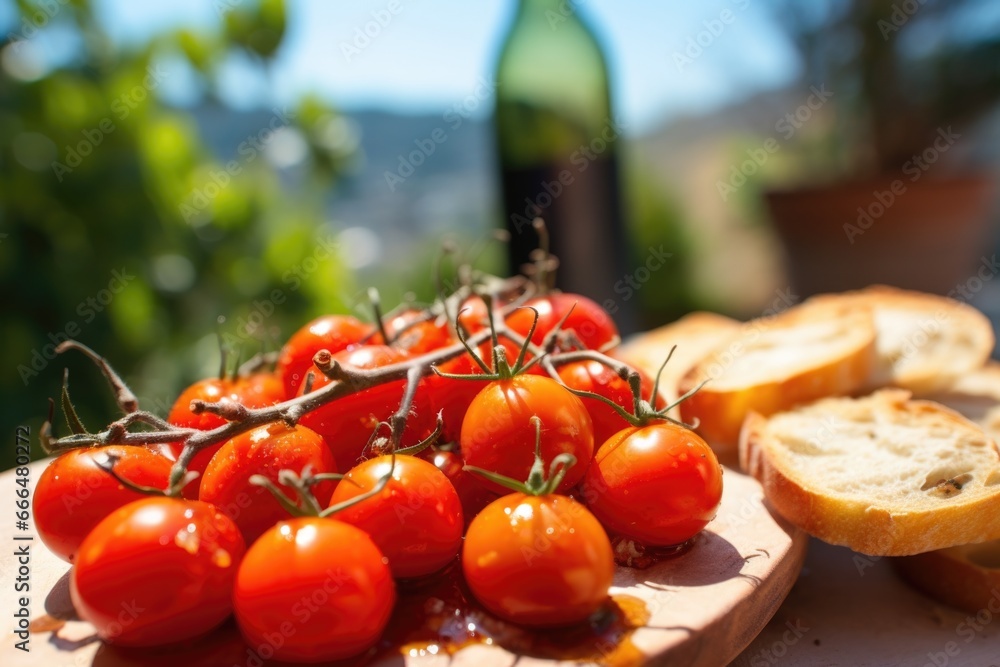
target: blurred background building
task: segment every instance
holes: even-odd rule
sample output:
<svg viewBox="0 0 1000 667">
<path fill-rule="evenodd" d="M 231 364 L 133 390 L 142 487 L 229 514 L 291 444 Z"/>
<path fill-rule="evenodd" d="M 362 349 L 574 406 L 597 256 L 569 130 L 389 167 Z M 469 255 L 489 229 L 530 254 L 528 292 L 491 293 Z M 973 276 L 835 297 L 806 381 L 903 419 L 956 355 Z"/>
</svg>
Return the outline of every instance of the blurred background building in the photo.
<svg viewBox="0 0 1000 667">
<path fill-rule="evenodd" d="M 607 244 L 607 298 L 636 318 L 629 328 L 649 328 L 701 307 L 745 318 L 782 309 L 817 291 L 886 282 L 951 294 L 1000 317 L 994 174 L 1000 149 L 1000 4 L 984 0 L 715 0 L 699 3 L 650 3 L 633 0 L 489 0 L 478 2 L 203 0 L 139 3 L 122 0 L 0 0 L 0 274 L 6 307 L 0 325 L 4 430 L 22 422 L 37 426 L 68 365 L 83 419 L 106 423 L 112 407 L 94 370 L 76 358 L 53 360 L 54 343 L 74 336 L 107 355 L 135 386 L 148 407 L 163 414 L 182 385 L 214 371 L 219 333 L 251 354 L 279 342 L 308 318 L 324 312 L 354 310 L 367 317 L 363 288 L 375 284 L 386 302 L 434 297 L 430 266 L 444 238 L 451 238 L 482 269 L 504 273 L 507 253 L 490 235 L 506 224 L 495 114 L 498 103 L 517 106 L 524 82 L 555 68 L 568 33 L 583 29 L 605 65 L 609 103 L 582 139 L 613 126 L 622 248 Z M 519 12 L 537 11 L 534 41 L 554 48 L 505 73 L 500 58 Z M 532 149 L 563 130 L 533 128 Z M 600 262 L 592 256 L 564 256 L 564 264 Z M 575 230 L 560 222 L 558 248 Z M 569 203 L 578 195 L 569 183 L 559 197 Z"/>
</svg>

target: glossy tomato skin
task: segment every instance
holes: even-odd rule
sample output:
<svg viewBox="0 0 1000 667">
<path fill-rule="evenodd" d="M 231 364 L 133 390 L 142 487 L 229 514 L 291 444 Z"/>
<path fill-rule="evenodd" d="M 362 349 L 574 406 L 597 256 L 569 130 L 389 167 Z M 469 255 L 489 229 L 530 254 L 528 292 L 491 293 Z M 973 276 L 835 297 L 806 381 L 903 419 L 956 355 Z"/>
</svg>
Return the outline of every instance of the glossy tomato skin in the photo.
<svg viewBox="0 0 1000 667">
<path fill-rule="evenodd" d="M 650 546 L 672 546 L 686 542 L 703 529 L 715 515 L 722 496 L 722 470 L 712 449 L 694 432 L 675 424 L 660 422 L 641 427 L 626 428 L 607 440 L 599 449 L 581 487 L 581 495 L 593 513 L 609 531 L 631 538 Z"/>
<path fill-rule="evenodd" d="M 119 457 L 114 469 L 120 476 L 138 485 L 164 489 L 168 486 L 172 463 L 164 457 L 145 447 L 116 445 L 71 450 L 59 456 L 48 465 L 40 477 L 33 496 L 33 513 L 39 536 L 49 550 L 64 560 L 73 563 L 80 546 L 91 530 L 114 510 L 147 496 L 127 488 L 98 466 L 98 462 L 104 462 L 109 454 Z"/>
<path fill-rule="evenodd" d="M 217 414 L 206 412 L 196 414 L 191 411 L 190 405 L 193 400 L 198 399 L 208 402 L 239 402 L 249 408 L 260 408 L 272 406 L 284 400 L 284 389 L 279 377 L 270 373 L 255 373 L 243 378 L 231 379 L 209 378 L 194 383 L 177 398 L 168 416 L 168 422 L 177 426 L 202 430 L 212 430 L 228 423 L 226 419 Z M 221 447 L 222 443 L 202 449 L 195 455 L 188 467 L 188 471 L 198 472 L 202 476 L 210 460 Z M 201 478 L 188 484 L 183 491 L 184 498 L 197 499 Z M 179 456 L 183 448 L 183 443 L 169 443 L 174 461 Z"/>
<path fill-rule="evenodd" d="M 483 299 L 477 296 L 472 296 L 467 298 L 461 303 L 457 317 L 458 321 L 469 335 L 473 334 L 488 328 L 488 314 L 486 305 Z"/>
<path fill-rule="evenodd" d="M 296 499 L 294 490 L 278 482 L 279 471 L 288 469 L 300 474 L 308 466 L 312 473 L 332 473 L 337 471 L 336 463 L 326 443 L 318 434 L 303 426 L 288 427 L 281 421 L 262 426 L 239 435 L 226 442 L 208 464 L 200 489 L 200 499 L 215 505 L 234 521 L 240 529 L 247 544 L 251 544 L 263 533 L 278 522 L 288 518 L 288 513 L 268 490 L 250 483 L 251 476 L 258 474 L 270 479 L 290 498 Z M 328 502 L 333 491 L 334 482 L 324 481 L 311 486 L 311 490 L 323 507 Z"/>
<path fill-rule="evenodd" d="M 363 529 L 387 558 L 393 575 L 398 578 L 420 577 L 439 570 L 454 560 L 460 548 L 464 526 L 461 502 L 455 489 L 444 473 L 425 460 L 411 456 L 396 456 L 394 468 L 390 456 L 381 456 L 361 463 L 347 473 L 337 486 L 330 504 L 339 504 L 371 490 L 392 468 L 392 478 L 381 493 L 337 513 L 336 519 Z"/>
<path fill-rule="evenodd" d="M 208 402 L 239 402 L 249 408 L 260 408 L 272 406 L 284 400 L 284 391 L 280 380 L 276 375 L 269 373 L 256 373 L 242 378 L 232 379 L 208 378 L 196 382 L 183 391 L 174 403 L 168 415 L 168 421 L 177 426 L 202 430 L 211 430 L 229 423 L 222 416 L 209 412 L 196 414 L 191 411 L 190 405 L 193 400 L 198 399 Z"/>
<path fill-rule="evenodd" d="M 325 349 L 334 354 L 359 344 L 374 332 L 374 327 L 348 315 L 325 315 L 310 322 L 296 332 L 282 348 L 277 365 L 276 372 L 282 380 L 284 388 L 284 398 L 291 398 L 297 395 L 307 373 L 313 366 L 313 358 L 318 351 Z"/>
<path fill-rule="evenodd" d="M 420 455 L 432 463 L 448 478 L 459 497 L 466 527 L 479 512 L 500 496 L 488 489 L 478 480 L 474 474 L 464 469 L 464 462 L 459 451 L 427 450 Z"/>
<path fill-rule="evenodd" d="M 239 377 L 232 381 L 231 390 L 229 400 L 239 400 L 245 406 L 249 408 L 258 408 L 269 407 L 285 400 L 285 396 L 281 379 L 276 373 L 264 372 L 257 372 L 243 377 Z"/>
<path fill-rule="evenodd" d="M 632 393 L 627 381 L 623 379 L 609 367 L 597 361 L 584 360 L 565 364 L 557 367 L 558 374 L 564 383 L 571 388 L 595 393 L 609 399 L 630 413 L 634 413 L 634 403 Z M 580 397 L 592 418 L 595 443 L 600 444 L 630 424 L 611 407 L 596 399 Z M 640 377 L 641 395 L 648 401 L 652 395 L 653 382 L 643 371 L 637 370 Z M 660 408 L 666 405 L 662 398 L 658 397 L 655 407 Z"/>
<path fill-rule="evenodd" d="M 83 542 L 71 575 L 71 596 L 75 608 L 82 618 L 92 623 L 103 640 L 121 646 L 149 647 L 183 641 L 208 632 L 227 618 L 232 611 L 232 593 L 238 566 L 246 548 L 237 526 L 213 506 L 202 502 L 160 497 L 148 497 L 120 508 L 100 522 Z"/>
<path fill-rule="evenodd" d="M 426 353 L 449 345 L 456 341 L 450 331 L 447 322 L 442 318 L 423 320 L 423 312 L 419 310 L 414 309 L 404 311 L 388 320 L 385 324 L 386 329 L 390 336 L 394 337 L 394 346 L 402 348 L 414 356 Z M 381 342 L 381 336 L 377 336 L 377 342 Z M 414 323 L 418 318 L 423 321 Z"/>
<path fill-rule="evenodd" d="M 462 424 L 469 406 L 475 397 L 487 384 L 488 380 L 479 381 L 466 379 L 454 379 L 433 374 L 426 377 L 425 382 L 431 409 L 434 413 L 441 413 L 443 425 L 441 442 L 458 442 L 460 436 Z M 442 372 L 457 375 L 481 374 L 482 370 L 472 359 L 467 351 L 461 355 L 438 366 Z"/>
<path fill-rule="evenodd" d="M 317 432 L 325 439 L 342 471 L 345 472 L 356 464 L 378 423 L 387 420 L 399 407 L 405 391 L 406 380 L 399 380 L 378 385 L 334 400 L 303 416 L 299 423 Z M 346 366 L 362 369 L 372 369 L 404 362 L 411 358 L 406 352 L 385 345 L 365 345 L 333 355 L 333 359 Z M 435 416 L 430 407 L 426 389 L 420 386 L 416 393 L 402 441 L 404 446 L 416 444 L 430 433 L 435 422 Z M 313 385 L 313 391 L 321 389 L 331 382 L 325 375 L 319 374 Z M 388 435 L 388 430 L 383 428 L 382 435 Z"/>
<path fill-rule="evenodd" d="M 536 309 L 538 313 L 538 324 L 531 340 L 537 344 L 542 343 L 546 334 L 553 330 L 564 316 L 572 310 L 562 328 L 564 330 L 573 330 L 587 349 L 599 349 L 613 340 L 619 335 L 617 328 L 610 316 L 595 301 L 579 295 L 566 293 L 553 293 L 548 295 L 531 299 L 525 305 Z M 535 315 L 528 307 L 513 311 L 507 318 L 507 325 L 513 330 L 523 335 L 527 335 Z"/>
<path fill-rule="evenodd" d="M 485 387 L 490 380 L 458 379 L 444 377 L 434 374 L 425 379 L 433 413 L 441 412 L 444 425 L 441 442 L 459 442 L 463 420 L 471 402 Z M 469 352 L 460 355 L 437 366 L 441 372 L 456 375 L 483 375 L 483 369 L 474 361 Z M 498 340 L 504 350 L 508 365 L 514 366 L 520 349 L 508 338 L 501 336 Z M 493 369 L 492 343 L 488 341 L 478 347 L 477 352 L 488 368 Z M 545 371 L 541 366 L 536 365 L 527 371 L 528 374 L 544 375 Z M 525 359 L 525 364 L 532 358 L 529 353 Z"/>
<path fill-rule="evenodd" d="M 515 493 L 500 498 L 485 508 L 470 524 L 463 547 L 462 562 L 465 578 L 474 595 L 489 611 L 510 622 L 533 627 L 565 626 L 584 621 L 606 601 L 613 578 L 614 561 L 611 545 L 603 528 L 584 506 L 568 497 L 558 495 L 536 496 Z"/>
<path fill-rule="evenodd" d="M 537 416 L 541 421 L 541 455 L 547 466 L 559 454 L 566 452 L 573 454 L 578 462 L 568 472 L 558 488 L 560 492 L 570 489 L 582 478 L 593 456 L 593 429 L 590 417 L 582 401 L 551 378 L 528 374 L 490 383 L 475 398 L 467 411 L 461 431 L 460 446 L 465 463 L 521 481 L 526 480 L 534 460 L 535 450 L 535 429 L 530 417 Z M 477 477 L 486 487 L 503 494 L 507 489 L 497 484 Z"/>
<path fill-rule="evenodd" d="M 396 598 L 395 584 L 384 556 L 364 531 L 338 520 L 309 517 L 284 521 L 269 530 L 251 546 L 241 564 L 234 591 L 234 610 L 237 623 L 249 647 L 269 646 L 274 649 L 274 660 L 296 662 L 318 662 L 342 659 L 360 654 L 374 646 L 388 623 Z M 276 636 L 284 638 L 280 645 L 271 639 Z"/>
</svg>

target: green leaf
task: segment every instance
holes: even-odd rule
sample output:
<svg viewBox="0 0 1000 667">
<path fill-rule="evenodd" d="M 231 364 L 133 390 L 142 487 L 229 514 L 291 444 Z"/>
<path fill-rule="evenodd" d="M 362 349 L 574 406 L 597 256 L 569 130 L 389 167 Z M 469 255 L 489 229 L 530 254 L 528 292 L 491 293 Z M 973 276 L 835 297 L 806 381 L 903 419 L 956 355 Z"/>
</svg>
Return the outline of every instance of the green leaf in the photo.
<svg viewBox="0 0 1000 667">
<path fill-rule="evenodd" d="M 284 0 L 261 0 L 256 6 L 245 9 L 241 8 L 228 12 L 225 16 L 225 26 L 226 34 L 234 43 L 248 51 L 266 59 L 273 57 L 279 47 L 284 35 L 286 24 L 286 13 Z"/>
</svg>

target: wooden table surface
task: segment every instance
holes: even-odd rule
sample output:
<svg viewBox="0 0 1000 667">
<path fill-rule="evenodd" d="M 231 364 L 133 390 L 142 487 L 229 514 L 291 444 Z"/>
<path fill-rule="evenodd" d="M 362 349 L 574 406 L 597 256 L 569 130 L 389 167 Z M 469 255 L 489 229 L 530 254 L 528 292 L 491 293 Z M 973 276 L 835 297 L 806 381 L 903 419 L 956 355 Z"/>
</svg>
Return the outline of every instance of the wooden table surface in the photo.
<svg viewBox="0 0 1000 667">
<path fill-rule="evenodd" d="M 933 601 L 910 588 L 897 577 L 888 559 L 873 559 L 811 539 L 804 567 L 789 595 L 761 632 L 732 663 L 732 667 L 864 665 L 934 667 L 1000 667 L 1000 616 L 985 612 L 978 620 Z M 4 644 L 0 649 L 2 665 L 93 665 L 95 644 L 85 644 L 81 650 L 55 653 L 43 636 L 33 635 L 31 655 L 15 650 L 10 618 L 17 598 L 13 586 L 16 569 L 12 546 L 13 510 L 10 519 L 0 532 L 7 546 L 0 562 L 0 579 L 3 583 L 0 604 L 8 627 L 2 633 Z M 46 595 L 67 567 L 50 557 L 33 563 L 32 619 L 43 614 Z M 727 647 L 702 644 L 694 654 L 680 651 L 666 665 L 711 664 L 707 657 L 726 655 Z M 720 517 L 724 523 L 742 524 L 740 516 L 759 508 L 755 500 L 745 503 L 746 488 L 738 505 L 728 504 Z M 717 626 L 709 643 L 746 642 L 739 630 L 722 631 Z M 761 558 L 751 558 L 742 574 L 764 574 L 777 564 Z M 734 625 L 747 626 L 745 612 L 754 608 L 763 614 L 773 611 L 775 603 L 761 601 L 733 617 Z M 13 500 L 14 490 L 12 471 L 0 475 L 0 494 Z M 640 642 L 647 651 L 663 650 L 662 637 L 653 635 Z M 666 605 L 667 610 L 688 597 L 674 592 Z M 616 576 L 616 584 L 627 590 L 635 584 Z M 32 465 L 33 482 L 42 468 L 38 463 Z M 736 486 L 746 487 L 747 478 L 741 476 Z M 32 546 L 35 553 L 44 546 L 36 540 Z M 778 591 L 757 591 L 767 598 Z"/>
<path fill-rule="evenodd" d="M 732 660 L 757 635 L 781 604 L 802 568 L 808 537 L 775 517 L 763 506 L 761 486 L 749 476 L 726 470 L 723 499 L 717 516 L 686 554 L 659 562 L 648 569 L 616 568 L 612 594 L 638 602 L 647 616 L 645 623 L 608 648 L 604 637 L 585 637 L 558 649 L 561 660 L 516 636 L 492 643 L 467 646 L 448 656 L 445 651 L 422 651 L 401 656 L 397 647 L 378 654 L 369 667 L 412 665 L 419 667 L 534 667 L 546 667 L 567 661 L 565 656 L 576 655 L 594 661 L 608 659 L 621 667 L 647 663 L 715 667 Z M 13 510 L 7 521 L 0 522 L 0 539 L 6 544 L 0 563 L 0 612 L 11 630 L 1 631 L 0 662 L 3 666 L 52 667 L 67 665 L 114 667 L 161 665 L 193 667 L 248 664 L 245 646 L 230 623 L 206 638 L 170 649 L 126 652 L 102 648 L 89 624 L 76 620 L 68 594 L 68 565 L 47 551 L 39 539 L 19 543 L 14 538 L 36 535 L 33 524 L 25 531 L 15 530 Z M 44 630 L 30 635 L 30 654 L 16 650 L 11 621 L 17 598 L 14 589 L 17 564 L 13 554 L 15 544 L 30 544 L 31 566 L 30 618 L 52 628 L 47 616 L 69 620 L 55 632 Z M 0 474 L 0 496 L 13 500 L 15 487 L 13 470 Z M 45 460 L 31 464 L 32 487 L 46 464 Z"/>
<path fill-rule="evenodd" d="M 812 539 L 802 572 L 790 594 L 768 625 L 739 657 L 731 663 L 731 667 L 766 667 L 776 665 L 815 667 L 841 666 L 920 667 L 1000 667 L 1000 615 L 984 610 L 978 619 L 968 619 L 970 615 L 938 603 L 916 591 L 899 579 L 889 559 L 874 559 Z"/>
</svg>

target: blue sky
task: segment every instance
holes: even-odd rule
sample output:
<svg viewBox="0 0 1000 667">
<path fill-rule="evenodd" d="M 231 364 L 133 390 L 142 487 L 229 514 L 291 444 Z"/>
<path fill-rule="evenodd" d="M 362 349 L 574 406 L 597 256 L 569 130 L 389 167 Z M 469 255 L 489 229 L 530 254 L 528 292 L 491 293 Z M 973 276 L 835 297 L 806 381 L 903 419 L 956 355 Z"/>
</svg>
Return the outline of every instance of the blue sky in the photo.
<svg viewBox="0 0 1000 667">
<path fill-rule="evenodd" d="M 377 12 L 387 9 L 390 0 L 289 0 L 290 31 L 277 58 L 269 87 L 242 73 L 238 62 L 228 68 L 225 80 L 227 102 L 247 108 L 285 100 L 310 90 L 345 108 L 371 107 L 438 114 L 473 91 L 479 78 L 491 72 L 505 28 L 516 6 L 515 0 L 435 1 L 397 0 L 399 10 L 362 51 L 348 59 L 342 50 Z M 647 129 L 672 116 L 718 107 L 760 89 L 782 86 L 797 77 L 798 64 L 795 52 L 770 18 L 765 0 L 707 0 L 703 2 L 653 2 L 646 0 L 584 0 L 574 3 L 587 18 L 604 44 L 612 74 L 614 103 L 620 117 L 630 128 Z M 171 0 L 167 2 L 138 2 L 126 0 L 95 0 L 99 12 L 114 38 L 123 43 L 140 41 L 169 25 L 208 25 L 219 20 L 216 7 L 228 0 Z M 695 59 L 678 67 L 677 56 L 698 38 L 707 45 Z M 175 94 L 182 101 L 184 91 L 182 78 L 175 80 Z"/>
</svg>

